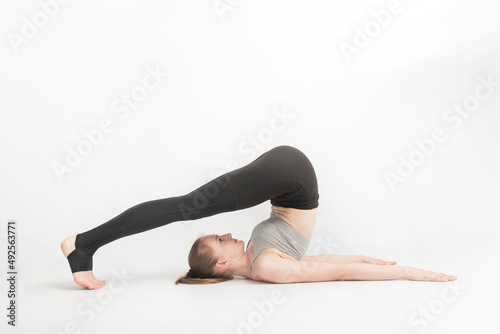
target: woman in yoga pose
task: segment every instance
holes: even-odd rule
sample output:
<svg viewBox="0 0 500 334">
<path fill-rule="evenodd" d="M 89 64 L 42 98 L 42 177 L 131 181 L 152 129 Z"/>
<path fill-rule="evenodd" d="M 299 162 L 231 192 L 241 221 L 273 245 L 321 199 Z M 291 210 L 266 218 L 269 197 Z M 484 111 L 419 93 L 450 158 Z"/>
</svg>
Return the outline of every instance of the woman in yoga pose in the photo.
<svg viewBox="0 0 500 334">
<path fill-rule="evenodd" d="M 455 280 L 455 276 L 404 266 L 399 266 L 393 261 L 386 261 L 365 256 L 328 254 L 311 256 L 305 256 L 313 231 L 319 200 L 318 187 L 314 169 L 308 158 L 299 150 L 290 146 L 278 146 L 266 152 L 245 166 L 222 175 L 183 196 L 173 197 L 145 202 L 132 207 L 109 221 L 90 230 L 67 238 L 61 244 L 62 252 L 67 257 L 76 284 L 91 289 L 99 289 L 106 283 L 95 278 L 92 272 L 92 257 L 99 247 L 123 237 L 142 232 L 174 222 L 199 219 L 220 213 L 245 209 L 270 200 L 272 206 L 270 217 L 257 225 L 254 229 L 246 249 L 243 241 L 232 238 L 232 234 L 203 236 L 195 241 L 188 256 L 189 271 L 175 283 L 202 284 L 221 282 L 231 279 L 235 275 L 266 282 L 281 283 L 313 282 L 343 280 L 379 280 L 402 279 L 443 282 Z"/>
</svg>

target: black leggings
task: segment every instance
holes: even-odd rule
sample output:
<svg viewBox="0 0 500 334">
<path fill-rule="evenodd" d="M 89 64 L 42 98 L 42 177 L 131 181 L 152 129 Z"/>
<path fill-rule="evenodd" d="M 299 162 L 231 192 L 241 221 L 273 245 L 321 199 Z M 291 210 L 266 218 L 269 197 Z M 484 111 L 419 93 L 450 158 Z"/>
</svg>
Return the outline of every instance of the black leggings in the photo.
<svg viewBox="0 0 500 334">
<path fill-rule="evenodd" d="M 314 169 L 308 158 L 299 150 L 290 146 L 278 146 L 264 153 L 252 162 L 243 167 L 222 175 L 183 196 L 167 198 L 145 202 L 132 207 L 107 222 L 76 236 L 75 250 L 67 256 L 72 272 L 92 270 L 92 257 L 99 247 L 120 238 L 145 231 L 178 221 L 194 220 L 220 213 L 233 211 L 248 208 L 270 200 L 272 205 L 306 210 L 318 207 L 319 198 L 317 181 Z"/>
</svg>

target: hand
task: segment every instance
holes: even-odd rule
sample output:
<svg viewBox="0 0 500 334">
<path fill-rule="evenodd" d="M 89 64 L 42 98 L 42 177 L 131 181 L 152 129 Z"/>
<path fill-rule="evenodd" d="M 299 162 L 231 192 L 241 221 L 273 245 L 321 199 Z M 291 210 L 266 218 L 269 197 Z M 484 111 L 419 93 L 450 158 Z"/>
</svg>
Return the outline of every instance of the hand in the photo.
<svg viewBox="0 0 500 334">
<path fill-rule="evenodd" d="M 439 273 L 426 270 L 409 267 L 406 267 L 406 277 L 408 280 L 423 281 L 444 282 L 457 280 L 456 276 L 444 274 L 445 273 Z"/>
<path fill-rule="evenodd" d="M 364 263 L 374 264 L 383 265 L 395 265 L 396 263 L 396 261 L 387 261 L 379 259 L 366 256 L 361 257 L 363 258 Z"/>
</svg>

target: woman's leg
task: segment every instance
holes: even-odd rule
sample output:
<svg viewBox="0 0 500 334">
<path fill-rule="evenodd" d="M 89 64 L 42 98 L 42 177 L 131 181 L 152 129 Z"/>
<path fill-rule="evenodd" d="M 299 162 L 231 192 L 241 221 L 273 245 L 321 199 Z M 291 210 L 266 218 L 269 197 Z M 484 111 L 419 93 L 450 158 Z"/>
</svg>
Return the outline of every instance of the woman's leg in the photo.
<svg viewBox="0 0 500 334">
<path fill-rule="evenodd" d="M 173 197 L 143 202 L 132 207 L 105 223 L 85 232 L 78 234 L 75 241 L 75 250 L 67 256 L 72 272 L 92 270 L 93 265 L 92 260 L 93 254 L 102 246 L 120 238 L 142 232 L 174 222 L 198 219 L 219 213 L 237 210 L 230 189 L 223 175 L 198 188 L 190 193 L 183 196 Z"/>
<path fill-rule="evenodd" d="M 254 161 L 243 167 L 220 176 L 183 196 L 173 197 L 145 202 L 132 207 L 107 222 L 76 236 L 75 243 L 75 249 L 67 256 L 72 273 L 92 270 L 92 257 L 99 247 L 123 237 L 142 232 L 174 222 L 198 219 L 220 213 L 244 209 L 251 207 L 271 199 L 271 203 L 278 206 L 293 207 L 300 209 L 311 209 L 318 206 L 318 199 L 316 178 L 312 166 L 306 156 L 298 150 L 289 146 L 279 146 L 261 155 Z"/>
</svg>

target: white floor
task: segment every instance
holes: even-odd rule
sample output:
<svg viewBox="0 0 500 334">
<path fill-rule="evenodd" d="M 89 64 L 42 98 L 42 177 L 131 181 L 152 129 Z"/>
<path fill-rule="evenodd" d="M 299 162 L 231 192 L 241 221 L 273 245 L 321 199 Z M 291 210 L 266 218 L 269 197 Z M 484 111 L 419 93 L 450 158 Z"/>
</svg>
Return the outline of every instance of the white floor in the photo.
<svg viewBox="0 0 500 334">
<path fill-rule="evenodd" d="M 148 240 L 155 242 L 176 228 L 165 228 L 155 235 L 146 233 L 121 240 L 100 249 L 93 260 L 96 277 L 107 280 L 107 285 L 100 290 L 83 290 L 72 282 L 68 266 L 55 243 L 49 247 L 41 246 L 37 254 L 27 249 L 21 257 L 20 268 L 17 328 L 7 328 L 5 319 L 0 326 L 2 333 L 146 333 L 308 333 L 312 331 L 316 333 L 498 333 L 500 326 L 497 321 L 499 292 L 498 247 L 491 237 L 475 245 L 466 245 L 461 249 L 441 249 L 437 246 L 429 245 L 427 255 L 404 253 L 398 254 L 399 263 L 457 275 L 459 279 L 453 283 L 413 282 L 404 280 L 365 282 L 333 282 L 280 285 L 257 282 L 242 278 L 234 281 L 206 286 L 173 285 L 173 280 L 185 270 L 185 254 L 179 254 L 176 261 L 169 245 L 153 246 L 147 251 L 133 251 L 133 245 Z M 22 244 L 37 242 L 27 232 Z M 143 256 L 151 251 L 147 259 Z"/>
</svg>

